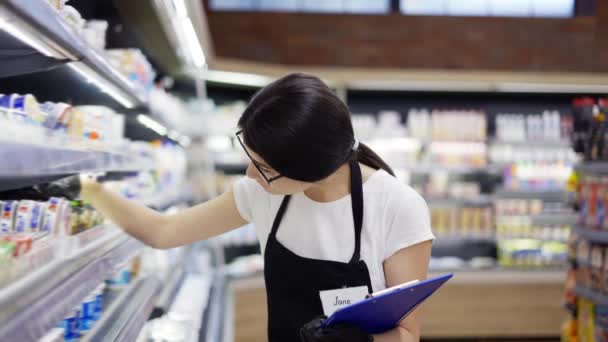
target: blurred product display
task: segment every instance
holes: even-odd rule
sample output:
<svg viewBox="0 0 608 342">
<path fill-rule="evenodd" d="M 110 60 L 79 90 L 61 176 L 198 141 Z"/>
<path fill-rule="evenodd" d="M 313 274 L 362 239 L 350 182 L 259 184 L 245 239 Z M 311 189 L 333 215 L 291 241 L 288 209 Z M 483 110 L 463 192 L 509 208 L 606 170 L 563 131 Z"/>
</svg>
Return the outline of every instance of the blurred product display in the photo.
<svg viewBox="0 0 608 342">
<path fill-rule="evenodd" d="M 562 327 L 562 334 L 572 340 L 577 339 L 583 341 L 599 341 L 606 340 L 608 333 L 606 322 L 606 308 L 608 308 L 608 285 L 606 281 L 606 270 L 608 270 L 608 236 L 605 221 L 605 198 L 608 194 L 608 167 L 602 154 L 606 105 L 606 99 L 594 100 L 590 98 L 581 98 L 574 101 L 575 114 L 574 133 L 575 146 L 579 152 L 583 152 L 585 160 L 576 166 L 576 172 L 571 185 L 576 191 L 576 206 L 579 210 L 577 223 L 569 238 L 569 257 L 570 267 L 566 283 L 565 306 L 570 314 L 570 318 Z"/>
</svg>

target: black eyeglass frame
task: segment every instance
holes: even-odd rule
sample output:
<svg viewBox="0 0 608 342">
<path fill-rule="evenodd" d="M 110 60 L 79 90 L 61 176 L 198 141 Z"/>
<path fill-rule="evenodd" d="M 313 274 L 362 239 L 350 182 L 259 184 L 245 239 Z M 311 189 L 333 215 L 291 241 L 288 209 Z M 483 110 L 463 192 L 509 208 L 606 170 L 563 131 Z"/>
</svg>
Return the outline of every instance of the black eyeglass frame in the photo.
<svg viewBox="0 0 608 342">
<path fill-rule="evenodd" d="M 243 131 L 239 129 L 239 131 L 235 133 L 236 138 L 246 154 L 260 174 L 265 180 L 268 184 L 269 184 L 274 181 L 283 177 L 285 177 L 282 175 L 278 175 L 270 178 L 262 171 L 261 166 L 249 153 L 247 149 L 242 141 L 240 137 Z"/>
</svg>

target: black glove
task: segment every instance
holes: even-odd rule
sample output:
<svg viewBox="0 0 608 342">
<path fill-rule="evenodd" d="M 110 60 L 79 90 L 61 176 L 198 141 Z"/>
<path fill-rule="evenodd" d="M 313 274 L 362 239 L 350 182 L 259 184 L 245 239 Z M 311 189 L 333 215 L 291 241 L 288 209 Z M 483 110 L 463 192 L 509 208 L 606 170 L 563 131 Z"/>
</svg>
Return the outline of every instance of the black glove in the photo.
<svg viewBox="0 0 608 342">
<path fill-rule="evenodd" d="M 373 342 L 373 337 L 358 327 L 350 324 L 340 323 L 326 327 L 322 327 L 322 324 L 327 317 L 325 316 L 319 316 L 300 328 L 300 338 L 302 342 Z"/>
<path fill-rule="evenodd" d="M 45 196 L 52 197 L 63 197 L 67 198 L 71 200 L 78 198 L 81 190 L 81 183 L 79 175 L 74 175 L 47 183 L 35 185 L 32 188 L 36 191 Z"/>
</svg>

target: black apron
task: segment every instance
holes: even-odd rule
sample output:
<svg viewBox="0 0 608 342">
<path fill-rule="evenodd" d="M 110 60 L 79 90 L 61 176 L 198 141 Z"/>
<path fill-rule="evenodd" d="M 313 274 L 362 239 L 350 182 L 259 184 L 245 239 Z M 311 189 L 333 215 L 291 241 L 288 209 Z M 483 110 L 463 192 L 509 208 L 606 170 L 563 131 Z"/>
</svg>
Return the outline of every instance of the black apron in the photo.
<svg viewBox="0 0 608 342">
<path fill-rule="evenodd" d="M 275 237 L 291 197 L 285 196 L 276 215 L 266 246 L 264 254 L 265 267 L 264 272 L 266 285 L 268 312 L 268 334 L 270 342 L 300 342 L 299 333 L 300 328 L 315 317 L 323 314 L 323 310 L 319 291 L 349 287 L 367 286 L 368 292 L 372 292 L 371 282 L 367 266 L 364 261 L 360 259 L 360 251 L 363 214 L 363 200 L 361 171 L 358 162 L 351 160 L 350 165 L 351 200 L 354 223 L 355 244 L 353 256 L 348 263 L 312 259 L 298 256 L 282 245 Z"/>
</svg>

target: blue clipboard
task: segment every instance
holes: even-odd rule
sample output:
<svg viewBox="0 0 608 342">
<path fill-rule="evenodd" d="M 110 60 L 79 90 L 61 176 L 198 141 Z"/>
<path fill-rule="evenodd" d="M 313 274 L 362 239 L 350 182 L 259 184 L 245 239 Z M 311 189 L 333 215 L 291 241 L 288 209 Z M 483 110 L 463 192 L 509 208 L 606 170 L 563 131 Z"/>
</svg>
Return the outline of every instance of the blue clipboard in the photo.
<svg viewBox="0 0 608 342">
<path fill-rule="evenodd" d="M 333 313 L 329 318 L 324 321 L 323 326 L 329 326 L 333 324 L 346 323 L 356 325 L 371 334 L 383 333 L 396 327 L 398 323 L 408 315 L 434 293 L 438 289 L 454 275 L 452 273 L 437 277 L 402 287 L 364 300 L 343 308 Z"/>
</svg>

